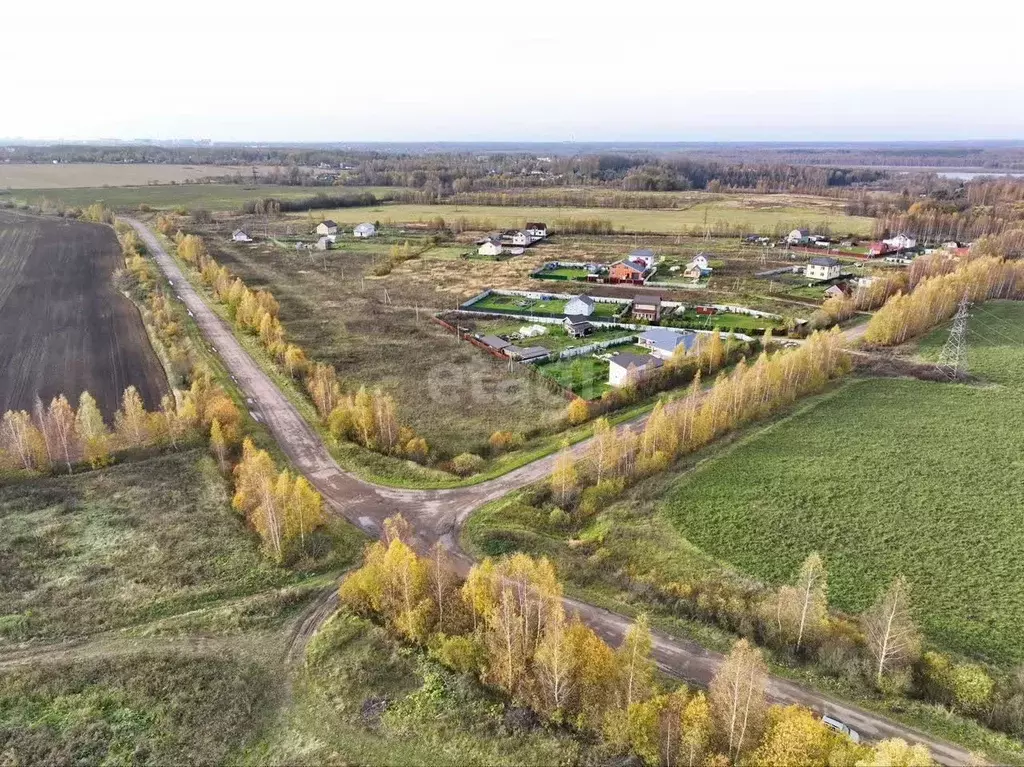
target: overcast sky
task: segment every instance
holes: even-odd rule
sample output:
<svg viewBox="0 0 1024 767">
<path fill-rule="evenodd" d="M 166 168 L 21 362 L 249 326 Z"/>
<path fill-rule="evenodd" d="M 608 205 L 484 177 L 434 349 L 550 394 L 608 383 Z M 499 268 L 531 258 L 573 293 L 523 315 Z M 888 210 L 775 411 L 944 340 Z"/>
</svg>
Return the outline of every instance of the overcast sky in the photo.
<svg viewBox="0 0 1024 767">
<path fill-rule="evenodd" d="M 874 0 L 630 1 L 584 3 L 476 0 L 244 2 L 182 0 L 158 4 L 135 0 L 12 0 L 0 19 L 0 138 L 199 138 L 264 141 L 569 140 L 833 140 L 983 138 L 1024 139 L 1024 4 L 1019 0 Z"/>
</svg>

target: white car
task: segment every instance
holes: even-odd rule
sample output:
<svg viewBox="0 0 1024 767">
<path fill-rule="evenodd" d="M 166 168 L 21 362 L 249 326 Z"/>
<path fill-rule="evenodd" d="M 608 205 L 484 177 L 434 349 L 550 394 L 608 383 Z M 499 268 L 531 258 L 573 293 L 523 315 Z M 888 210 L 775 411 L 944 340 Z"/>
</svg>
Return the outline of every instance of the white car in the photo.
<svg viewBox="0 0 1024 767">
<path fill-rule="evenodd" d="M 855 743 L 861 743 L 861 738 L 860 734 L 841 721 L 827 715 L 822 717 L 823 724 L 832 730 L 847 736 Z"/>
</svg>

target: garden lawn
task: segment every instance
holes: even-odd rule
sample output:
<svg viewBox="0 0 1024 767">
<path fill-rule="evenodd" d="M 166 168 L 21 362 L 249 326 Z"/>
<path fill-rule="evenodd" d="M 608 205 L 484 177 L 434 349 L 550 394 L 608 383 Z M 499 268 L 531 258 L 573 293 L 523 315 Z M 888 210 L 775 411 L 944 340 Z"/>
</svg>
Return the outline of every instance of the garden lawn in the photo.
<svg viewBox="0 0 1024 767">
<path fill-rule="evenodd" d="M 588 400 L 595 400 L 612 387 L 608 384 L 609 364 L 606 360 L 599 359 L 593 356 L 582 356 L 569 360 L 560 360 L 539 365 L 535 368 L 542 374 L 553 379 L 579 396 Z"/>
<path fill-rule="evenodd" d="M 998 385 L 970 386 L 899 380 L 869 380 L 853 384 L 814 408 L 765 431 L 668 487 L 659 509 L 687 539 L 709 553 L 767 581 L 787 581 L 810 551 L 820 551 L 829 566 L 831 604 L 848 612 L 862 611 L 897 573 L 904 573 L 913 584 L 916 613 L 927 636 L 943 647 L 1000 663 L 1024 661 L 1024 637 L 1018 629 L 1024 620 L 1024 519 L 1021 514 L 1024 485 L 1024 449 L 1019 425 L 1024 422 L 1024 304 L 1003 302 L 975 306 L 970 326 L 969 356 L 972 371 Z M 940 346 L 946 331 L 939 331 L 921 345 L 927 355 Z"/>
<path fill-rule="evenodd" d="M 493 311 L 497 312 L 561 316 L 565 315 L 566 299 L 532 299 L 522 296 L 492 294 L 466 308 L 475 311 Z M 623 310 L 624 304 L 604 302 L 597 302 L 594 308 L 593 319 L 612 319 Z"/>
</svg>

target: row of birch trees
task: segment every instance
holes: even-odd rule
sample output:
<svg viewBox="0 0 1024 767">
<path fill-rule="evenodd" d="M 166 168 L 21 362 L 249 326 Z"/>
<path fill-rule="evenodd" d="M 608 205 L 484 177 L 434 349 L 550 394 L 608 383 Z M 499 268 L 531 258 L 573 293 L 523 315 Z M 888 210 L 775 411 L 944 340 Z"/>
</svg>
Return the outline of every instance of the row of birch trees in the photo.
<svg viewBox="0 0 1024 767">
<path fill-rule="evenodd" d="M 553 723 L 599 734 L 613 752 L 633 752 L 645 765 L 681 766 L 751 764 L 829 764 L 833 765 L 932 764 L 926 749 L 890 740 L 874 746 L 858 745 L 827 729 L 811 712 L 803 708 L 770 706 L 766 697 L 768 673 L 761 651 L 741 639 L 722 663 L 706 693 L 683 686 L 667 689 L 658 681 L 654 651 L 655 639 L 644 615 L 629 627 L 618 647 L 612 647 L 566 608 L 561 584 L 550 561 L 519 554 L 498 560 L 486 559 L 471 568 L 464 580 L 458 577 L 440 545 L 420 556 L 409 543 L 409 528 L 401 518 L 392 518 L 385 524 L 385 538 L 369 546 L 363 565 L 346 579 L 339 591 L 344 606 L 381 623 L 403 641 L 425 648 L 434 659 L 459 672 L 472 675 Z"/>
</svg>

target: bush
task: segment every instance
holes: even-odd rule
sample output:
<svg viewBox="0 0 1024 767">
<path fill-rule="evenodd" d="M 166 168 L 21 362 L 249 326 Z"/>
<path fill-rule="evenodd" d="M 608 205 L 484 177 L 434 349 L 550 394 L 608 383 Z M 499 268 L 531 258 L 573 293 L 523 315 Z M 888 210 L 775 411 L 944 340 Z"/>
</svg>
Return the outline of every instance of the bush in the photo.
<svg viewBox="0 0 1024 767">
<path fill-rule="evenodd" d="M 625 485 L 623 479 L 608 479 L 584 490 L 578 507 L 579 515 L 583 518 L 591 516 L 608 505 L 623 492 Z"/>
<path fill-rule="evenodd" d="M 452 459 L 452 470 L 457 474 L 464 477 L 479 472 L 484 464 L 484 459 L 478 455 L 470 453 L 463 453 Z"/>
<path fill-rule="evenodd" d="M 489 437 L 489 442 L 492 452 L 496 454 L 512 449 L 520 447 L 524 444 L 525 439 L 522 433 L 507 431 L 496 431 Z"/>
<path fill-rule="evenodd" d="M 487 657 L 487 650 L 474 636 L 447 636 L 440 633 L 432 642 L 429 651 L 430 656 L 443 665 L 460 673 L 479 673 L 484 667 Z"/>
</svg>

